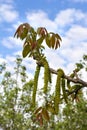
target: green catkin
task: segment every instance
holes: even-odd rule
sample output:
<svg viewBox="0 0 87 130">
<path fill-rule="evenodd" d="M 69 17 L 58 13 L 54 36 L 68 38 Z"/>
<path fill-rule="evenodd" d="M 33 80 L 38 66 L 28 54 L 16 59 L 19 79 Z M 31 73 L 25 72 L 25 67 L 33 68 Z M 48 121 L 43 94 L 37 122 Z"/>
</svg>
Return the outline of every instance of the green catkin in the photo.
<svg viewBox="0 0 87 130">
<path fill-rule="evenodd" d="M 62 87 L 63 97 L 66 103 L 67 103 L 67 97 L 65 89 L 65 79 L 63 77 L 61 80 L 62 84 L 61 82 Z"/>
<path fill-rule="evenodd" d="M 38 65 L 37 64 L 35 73 L 34 78 L 34 85 L 32 97 L 32 101 L 33 107 L 35 107 L 36 97 L 37 88 L 38 84 L 38 80 L 40 71 L 40 66 Z"/>
<path fill-rule="evenodd" d="M 64 73 L 62 69 L 58 69 L 57 73 L 58 71 L 57 77 L 55 89 L 55 95 L 54 104 L 55 114 L 58 114 L 59 108 L 60 96 L 60 92 L 61 78 L 63 77 Z"/>
<path fill-rule="evenodd" d="M 49 65 L 47 61 L 46 60 L 45 58 L 43 62 L 44 66 L 44 94 L 47 94 L 48 87 L 48 83 L 51 82 L 51 76 L 49 68 Z"/>
</svg>

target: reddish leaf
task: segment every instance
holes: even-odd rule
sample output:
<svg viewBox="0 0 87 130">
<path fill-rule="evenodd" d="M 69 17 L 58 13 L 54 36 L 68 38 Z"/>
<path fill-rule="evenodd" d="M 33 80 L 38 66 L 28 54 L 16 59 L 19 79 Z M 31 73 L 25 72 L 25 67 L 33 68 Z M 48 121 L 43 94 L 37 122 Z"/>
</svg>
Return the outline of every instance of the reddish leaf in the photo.
<svg viewBox="0 0 87 130">
<path fill-rule="evenodd" d="M 43 121 L 42 114 L 40 113 L 38 113 L 36 117 L 37 121 L 39 122 L 41 126 L 43 125 Z"/>
<path fill-rule="evenodd" d="M 55 34 L 51 32 L 48 34 L 47 34 L 45 39 L 46 43 L 49 48 L 58 49 L 56 48 L 60 47 L 60 43 L 61 37 L 57 34 Z"/>
<path fill-rule="evenodd" d="M 42 27 L 39 27 L 37 30 L 37 34 L 41 35 L 43 37 L 47 35 L 47 31 L 46 28 Z"/>
<path fill-rule="evenodd" d="M 41 126 L 43 125 L 43 121 L 42 114 L 39 121 L 39 122 Z"/>
<path fill-rule="evenodd" d="M 30 26 L 28 23 L 23 23 L 25 24 L 21 24 L 17 29 L 14 35 L 14 38 L 16 35 L 18 39 L 19 38 L 23 40 L 27 35 L 27 34 L 31 27 Z"/>
<path fill-rule="evenodd" d="M 48 111 L 44 108 L 42 110 L 42 115 L 45 120 L 49 121 L 49 117 L 50 119 Z"/>
<path fill-rule="evenodd" d="M 37 42 L 32 42 L 31 45 L 31 50 L 35 49 L 37 45 Z"/>
</svg>

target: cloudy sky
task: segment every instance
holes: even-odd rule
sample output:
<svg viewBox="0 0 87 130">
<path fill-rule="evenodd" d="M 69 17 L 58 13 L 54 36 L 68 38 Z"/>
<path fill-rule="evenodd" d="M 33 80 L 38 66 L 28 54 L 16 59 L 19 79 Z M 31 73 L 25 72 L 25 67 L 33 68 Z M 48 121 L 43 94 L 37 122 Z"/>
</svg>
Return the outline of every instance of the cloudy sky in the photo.
<svg viewBox="0 0 87 130">
<path fill-rule="evenodd" d="M 13 61 L 14 61 L 17 54 L 21 54 L 23 42 L 13 37 L 16 30 L 18 26 L 22 23 L 27 22 L 32 26 L 36 28 L 40 26 L 46 27 L 49 31 L 52 31 L 57 33 L 61 35 L 62 40 L 60 49 L 59 49 L 55 51 L 47 48 L 46 54 L 51 67 L 55 69 L 59 67 L 63 67 L 66 72 L 70 72 L 73 68 L 76 62 L 77 62 L 82 58 L 83 54 L 87 54 L 87 0 L 0 0 L 0 64 L 4 61 L 8 62 L 10 71 L 13 67 Z M 35 62 L 31 59 L 26 59 L 28 58 L 24 59 L 24 62 L 26 66 L 28 65 L 30 72 L 32 78 L 32 71 L 33 71 L 35 67 Z"/>
</svg>

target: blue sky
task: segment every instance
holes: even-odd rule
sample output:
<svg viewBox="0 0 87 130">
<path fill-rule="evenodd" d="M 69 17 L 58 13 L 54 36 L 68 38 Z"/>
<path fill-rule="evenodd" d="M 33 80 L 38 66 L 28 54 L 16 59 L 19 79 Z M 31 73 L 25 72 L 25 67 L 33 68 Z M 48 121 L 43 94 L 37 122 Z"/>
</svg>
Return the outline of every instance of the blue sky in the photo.
<svg viewBox="0 0 87 130">
<path fill-rule="evenodd" d="M 17 54 L 21 54 L 23 42 L 18 39 L 14 38 L 13 36 L 18 26 L 19 25 L 24 22 L 28 22 L 31 25 L 36 28 L 40 26 L 44 26 L 45 27 L 50 31 L 52 31 L 60 34 L 62 38 L 61 48 L 56 51 L 51 50 L 47 48 L 46 54 L 50 64 L 50 66 L 56 69 L 59 67 L 63 67 L 64 69 L 67 73 L 69 72 L 74 68 L 74 64 L 80 60 L 82 58 L 83 54 L 87 54 L 87 0 L 36 0 L 38 1 L 32 0 L 0 0 L 0 64 L 4 61 L 8 63 L 9 65 L 8 70 L 11 70 L 13 67 L 13 61 L 14 61 Z M 35 67 L 35 62 L 31 59 L 26 59 L 28 58 L 24 59 L 24 64 L 29 67 L 31 73 L 33 71 Z M 32 78 L 33 75 L 30 73 Z"/>
</svg>

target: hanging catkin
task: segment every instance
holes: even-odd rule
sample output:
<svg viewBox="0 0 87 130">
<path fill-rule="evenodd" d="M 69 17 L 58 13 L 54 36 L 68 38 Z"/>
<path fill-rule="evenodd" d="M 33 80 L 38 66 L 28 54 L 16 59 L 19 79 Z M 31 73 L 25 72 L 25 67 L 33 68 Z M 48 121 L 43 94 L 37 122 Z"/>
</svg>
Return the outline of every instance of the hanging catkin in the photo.
<svg viewBox="0 0 87 130">
<path fill-rule="evenodd" d="M 61 78 L 63 77 L 64 73 L 62 69 L 58 69 L 57 73 L 58 71 L 57 77 L 55 89 L 55 97 L 54 102 L 55 114 L 58 114 L 59 108 L 60 96 L 60 92 Z"/>
<path fill-rule="evenodd" d="M 34 84 L 32 97 L 32 101 L 33 107 L 35 107 L 36 97 L 37 88 L 38 84 L 38 80 L 40 71 L 40 66 L 38 65 L 37 64 L 35 73 L 34 78 Z"/>
<path fill-rule="evenodd" d="M 51 74 L 49 69 L 49 65 L 47 61 L 46 60 L 45 58 L 43 62 L 44 66 L 44 94 L 47 94 L 48 85 L 49 81 L 51 84 Z"/>
<path fill-rule="evenodd" d="M 66 103 L 67 103 L 67 97 L 65 89 L 65 79 L 63 77 L 61 80 L 62 83 L 61 83 L 63 95 L 63 97 Z"/>
</svg>

